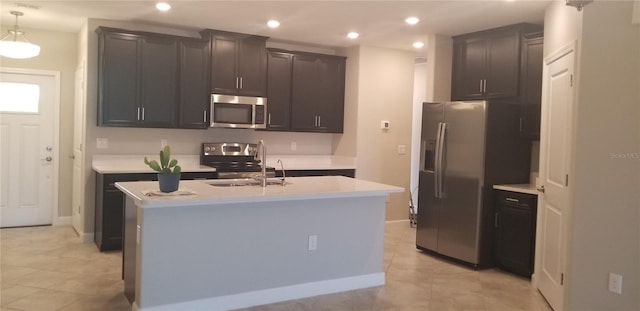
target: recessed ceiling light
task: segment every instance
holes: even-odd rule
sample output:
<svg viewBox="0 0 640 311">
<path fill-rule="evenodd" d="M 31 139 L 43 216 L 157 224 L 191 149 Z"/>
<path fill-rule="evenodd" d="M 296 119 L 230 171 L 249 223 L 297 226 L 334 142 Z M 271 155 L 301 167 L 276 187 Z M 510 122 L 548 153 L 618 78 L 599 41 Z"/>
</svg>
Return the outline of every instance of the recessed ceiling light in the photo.
<svg viewBox="0 0 640 311">
<path fill-rule="evenodd" d="M 359 34 L 356 32 L 350 32 L 347 34 L 348 38 L 353 39 L 355 39 L 359 37 Z"/>
<path fill-rule="evenodd" d="M 279 27 L 280 23 L 279 21 L 275 20 L 269 20 L 267 23 L 268 27 L 273 28 L 275 28 Z"/>
<path fill-rule="evenodd" d="M 156 8 L 161 11 L 165 12 L 171 9 L 171 5 L 165 2 L 160 2 L 156 4 Z"/>
<path fill-rule="evenodd" d="M 418 23 L 419 22 L 419 18 L 415 17 L 407 17 L 409 18 L 405 19 L 405 22 L 411 25 L 414 25 Z"/>
<path fill-rule="evenodd" d="M 413 47 L 418 49 L 424 47 L 424 43 L 422 42 L 417 41 L 419 42 L 414 42 L 413 45 Z"/>
</svg>

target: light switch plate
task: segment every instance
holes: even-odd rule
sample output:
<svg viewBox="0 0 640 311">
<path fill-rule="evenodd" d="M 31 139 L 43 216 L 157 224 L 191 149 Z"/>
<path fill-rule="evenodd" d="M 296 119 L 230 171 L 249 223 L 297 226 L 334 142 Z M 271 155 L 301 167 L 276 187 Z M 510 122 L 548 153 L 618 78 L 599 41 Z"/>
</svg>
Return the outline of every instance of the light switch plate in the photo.
<svg viewBox="0 0 640 311">
<path fill-rule="evenodd" d="M 390 122 L 385 120 L 381 121 L 381 129 L 386 130 L 388 130 L 390 127 Z"/>
</svg>

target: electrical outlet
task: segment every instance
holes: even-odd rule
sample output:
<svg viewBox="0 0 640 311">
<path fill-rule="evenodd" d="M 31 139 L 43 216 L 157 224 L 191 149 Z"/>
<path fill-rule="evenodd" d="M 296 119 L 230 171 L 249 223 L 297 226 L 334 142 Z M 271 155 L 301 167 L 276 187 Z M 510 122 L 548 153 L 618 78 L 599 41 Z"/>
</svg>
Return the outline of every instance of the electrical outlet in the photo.
<svg viewBox="0 0 640 311">
<path fill-rule="evenodd" d="M 99 149 L 108 149 L 108 139 L 106 138 L 97 138 L 96 141 L 96 148 Z"/>
<path fill-rule="evenodd" d="M 308 242 L 308 250 L 311 251 L 316 250 L 317 248 L 317 235 L 309 235 Z"/>
<path fill-rule="evenodd" d="M 297 146 L 296 142 L 292 141 L 291 144 L 291 151 L 295 151 L 297 150 Z"/>
<path fill-rule="evenodd" d="M 168 143 L 167 139 L 161 139 L 160 145 L 161 143 L 161 149 L 165 147 Z"/>
<path fill-rule="evenodd" d="M 621 294 L 622 292 L 622 280 L 623 282 L 622 276 L 614 273 L 609 273 L 609 278 L 608 289 L 609 291 L 614 293 Z"/>
</svg>

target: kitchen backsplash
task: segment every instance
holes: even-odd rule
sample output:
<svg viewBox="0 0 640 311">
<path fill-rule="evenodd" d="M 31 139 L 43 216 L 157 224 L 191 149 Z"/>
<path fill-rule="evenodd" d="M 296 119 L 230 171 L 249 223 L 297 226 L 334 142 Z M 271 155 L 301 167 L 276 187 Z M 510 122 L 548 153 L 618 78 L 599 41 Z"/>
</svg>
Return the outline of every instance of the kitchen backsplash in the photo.
<svg viewBox="0 0 640 311">
<path fill-rule="evenodd" d="M 87 149 L 94 150 L 93 154 L 131 155 L 136 154 L 154 154 L 161 148 L 161 139 L 166 139 L 168 145 L 172 146 L 172 153 L 180 155 L 199 155 L 201 143 L 206 142 L 257 142 L 262 138 L 266 143 L 268 154 L 331 155 L 333 134 L 313 133 L 271 132 L 240 129 L 212 129 L 204 130 L 128 128 L 98 127 L 96 133 L 96 137 Z M 107 148 L 98 148 L 97 139 L 107 139 Z"/>
</svg>

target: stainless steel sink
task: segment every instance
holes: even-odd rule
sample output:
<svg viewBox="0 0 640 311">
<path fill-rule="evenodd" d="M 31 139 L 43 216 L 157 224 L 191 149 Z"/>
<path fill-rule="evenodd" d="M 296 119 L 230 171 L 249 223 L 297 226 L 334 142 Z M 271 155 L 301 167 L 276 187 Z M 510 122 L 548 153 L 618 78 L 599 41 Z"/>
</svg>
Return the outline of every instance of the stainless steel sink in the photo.
<svg viewBox="0 0 640 311">
<path fill-rule="evenodd" d="M 220 187 L 233 187 L 256 186 L 260 186 L 260 181 L 252 179 L 221 179 L 217 180 L 209 180 L 205 182 L 211 186 Z M 277 178 L 272 179 L 267 179 L 267 185 L 275 185 L 284 186 L 290 183 Z"/>
</svg>

